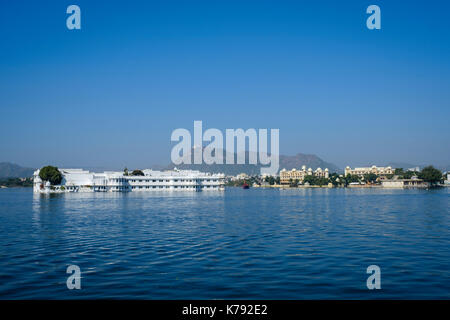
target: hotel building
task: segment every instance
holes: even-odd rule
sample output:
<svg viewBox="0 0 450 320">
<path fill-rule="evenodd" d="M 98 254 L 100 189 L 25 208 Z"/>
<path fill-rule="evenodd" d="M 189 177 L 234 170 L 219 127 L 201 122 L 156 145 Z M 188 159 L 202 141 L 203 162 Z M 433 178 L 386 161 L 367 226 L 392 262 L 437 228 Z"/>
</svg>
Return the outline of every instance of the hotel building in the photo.
<svg viewBox="0 0 450 320">
<path fill-rule="evenodd" d="M 312 168 L 306 169 L 306 166 L 302 166 L 301 170 L 294 169 L 290 170 L 282 169 L 280 172 L 280 183 L 283 184 L 290 184 L 292 180 L 293 181 L 297 180 L 300 182 L 302 182 L 306 176 L 313 176 L 323 178 L 328 178 L 329 176 L 329 171 L 327 167 L 324 171 L 320 167 L 313 171 Z"/>
<path fill-rule="evenodd" d="M 394 174 L 394 170 L 391 166 L 385 167 L 378 167 L 374 165 L 370 167 L 357 167 L 353 169 L 351 169 L 348 165 L 345 169 L 345 176 L 349 175 L 354 175 L 363 176 L 363 175 L 372 173 L 378 175 L 383 175 Z"/>
<path fill-rule="evenodd" d="M 113 192 L 146 191 L 195 191 L 224 190 L 224 174 L 217 174 L 203 173 L 199 171 L 187 170 L 155 171 L 149 169 L 143 170 L 144 176 L 136 176 L 126 175 L 122 172 L 107 171 L 102 173 L 94 173 L 81 169 L 59 169 L 63 177 L 60 185 L 56 186 L 51 186 L 49 182 L 43 181 L 39 176 L 39 170 L 34 171 L 34 185 L 33 190 L 38 193 L 61 192 Z"/>
<path fill-rule="evenodd" d="M 386 180 L 382 181 L 382 187 L 387 188 L 425 188 L 429 187 L 429 183 L 421 179 L 416 178 L 418 177 L 414 177 L 410 179 L 408 179 Z"/>
</svg>

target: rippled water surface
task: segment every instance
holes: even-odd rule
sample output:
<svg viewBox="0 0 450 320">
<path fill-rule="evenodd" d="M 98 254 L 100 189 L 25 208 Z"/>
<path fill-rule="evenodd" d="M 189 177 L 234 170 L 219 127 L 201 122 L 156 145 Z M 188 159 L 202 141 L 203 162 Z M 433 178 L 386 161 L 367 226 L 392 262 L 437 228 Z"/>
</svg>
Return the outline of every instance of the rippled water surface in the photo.
<svg viewBox="0 0 450 320">
<path fill-rule="evenodd" d="M 450 298 L 450 231 L 449 188 L 437 190 L 329 189 L 270 190 L 229 188 L 224 192 L 129 193 L 125 194 L 99 193 L 46 196 L 34 195 L 31 189 L 0 189 L 0 299 L 136 298 L 141 299 L 220 299 L 224 298 L 287 299 L 301 299 Z M 368 290 L 366 286 L 366 268 L 373 263 L 381 268 L 381 290 Z M 68 290 L 66 268 L 72 264 L 80 266 L 82 274 L 81 290 Z"/>
</svg>

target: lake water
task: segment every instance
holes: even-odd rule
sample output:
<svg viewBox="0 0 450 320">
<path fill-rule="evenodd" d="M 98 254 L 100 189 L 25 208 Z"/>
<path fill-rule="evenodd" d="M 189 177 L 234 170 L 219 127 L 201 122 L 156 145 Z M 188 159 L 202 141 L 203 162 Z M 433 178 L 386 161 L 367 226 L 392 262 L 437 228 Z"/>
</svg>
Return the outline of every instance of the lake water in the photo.
<svg viewBox="0 0 450 320">
<path fill-rule="evenodd" d="M 34 195 L 31 189 L 0 189 L 0 299 L 74 299 L 78 298 L 163 299 L 245 299 L 426 299 L 437 298 L 450 299 L 450 231 L 449 188 L 434 190 L 337 189 L 299 189 L 294 190 L 230 188 L 223 192 L 130 193 L 126 194 L 104 193 L 71 194 L 48 196 Z M 74 263 L 82 269 L 81 290 L 68 290 L 66 268 Z M 381 268 L 381 290 L 367 290 L 367 267 L 374 264 Z"/>
</svg>

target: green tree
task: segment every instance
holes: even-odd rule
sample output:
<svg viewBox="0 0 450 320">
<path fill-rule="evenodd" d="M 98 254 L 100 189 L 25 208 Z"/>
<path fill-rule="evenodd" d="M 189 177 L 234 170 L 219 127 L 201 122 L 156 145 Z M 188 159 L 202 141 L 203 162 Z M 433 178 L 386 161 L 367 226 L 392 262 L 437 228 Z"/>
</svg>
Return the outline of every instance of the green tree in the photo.
<svg viewBox="0 0 450 320">
<path fill-rule="evenodd" d="M 142 172 L 144 171 L 139 170 L 135 170 L 133 171 L 132 171 L 131 175 L 134 176 L 143 176 L 146 175 Z"/>
<path fill-rule="evenodd" d="M 414 176 L 419 174 L 418 172 L 414 171 L 409 171 L 409 170 L 405 172 L 402 176 L 403 179 L 410 179 Z"/>
<path fill-rule="evenodd" d="M 354 182 L 358 182 L 360 181 L 360 177 L 358 175 L 354 175 L 348 174 L 345 178 L 347 184 Z"/>
<path fill-rule="evenodd" d="M 316 180 L 314 176 L 310 175 L 308 175 L 304 177 L 303 183 L 306 184 L 304 183 L 309 183 L 311 185 L 315 185 Z"/>
<path fill-rule="evenodd" d="M 442 177 L 442 172 L 439 170 L 430 165 L 422 169 L 422 170 L 419 174 L 419 178 L 423 179 L 424 181 L 429 182 L 432 184 L 436 184 L 437 182 L 441 181 Z"/>
<path fill-rule="evenodd" d="M 124 171 L 124 176 L 128 176 L 129 174 L 128 170 L 125 166 Z"/>
<path fill-rule="evenodd" d="M 404 171 L 403 172 L 403 168 L 395 168 L 394 173 L 396 175 L 403 175 Z"/>
<path fill-rule="evenodd" d="M 319 186 L 323 186 L 328 185 L 328 184 L 330 181 L 328 178 L 322 177 L 318 179 L 317 178 L 317 183 Z"/>
<path fill-rule="evenodd" d="M 265 180 L 265 181 L 269 183 L 269 185 L 274 185 L 275 183 L 275 178 L 272 176 L 267 176 Z"/>
<path fill-rule="evenodd" d="M 61 183 L 62 179 L 62 175 L 58 168 L 53 166 L 46 166 L 41 169 L 39 173 L 39 177 L 44 181 L 49 181 L 51 185 L 58 185 Z"/>
<path fill-rule="evenodd" d="M 364 175 L 364 181 L 366 181 L 368 183 L 372 183 L 376 182 L 376 181 L 378 177 L 376 174 L 372 173 L 369 173 Z"/>
<path fill-rule="evenodd" d="M 341 179 L 339 179 L 339 175 L 336 173 L 332 173 L 329 177 L 329 181 L 334 185 L 332 186 L 336 186 L 340 184 Z"/>
</svg>

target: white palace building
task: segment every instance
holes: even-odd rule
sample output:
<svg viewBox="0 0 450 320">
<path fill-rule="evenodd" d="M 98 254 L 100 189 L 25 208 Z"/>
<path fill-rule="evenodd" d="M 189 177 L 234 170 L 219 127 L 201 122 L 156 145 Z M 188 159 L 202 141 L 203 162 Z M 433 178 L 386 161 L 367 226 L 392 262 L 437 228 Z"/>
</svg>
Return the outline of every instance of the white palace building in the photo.
<svg viewBox="0 0 450 320">
<path fill-rule="evenodd" d="M 154 171 L 150 169 L 142 170 L 144 176 L 139 176 L 125 175 L 121 172 L 106 171 L 102 173 L 95 173 L 80 169 L 59 169 L 63 177 L 61 184 L 57 186 L 51 186 L 49 182 L 42 181 L 39 175 L 39 170 L 34 171 L 34 185 L 33 189 L 35 193 L 68 192 L 107 192 L 152 191 L 195 191 L 224 190 L 224 174 L 213 174 L 190 170 L 175 170 L 165 171 Z"/>
<path fill-rule="evenodd" d="M 395 172 L 393 168 L 389 166 L 387 167 L 378 167 L 374 165 L 370 167 L 357 167 L 353 169 L 351 169 L 348 165 L 345 169 L 345 176 L 350 175 L 355 175 L 362 176 L 366 174 L 370 174 L 371 173 L 379 175 L 387 175 L 394 174 L 394 171 Z"/>
</svg>

